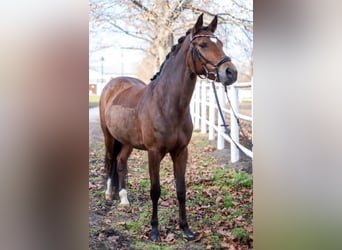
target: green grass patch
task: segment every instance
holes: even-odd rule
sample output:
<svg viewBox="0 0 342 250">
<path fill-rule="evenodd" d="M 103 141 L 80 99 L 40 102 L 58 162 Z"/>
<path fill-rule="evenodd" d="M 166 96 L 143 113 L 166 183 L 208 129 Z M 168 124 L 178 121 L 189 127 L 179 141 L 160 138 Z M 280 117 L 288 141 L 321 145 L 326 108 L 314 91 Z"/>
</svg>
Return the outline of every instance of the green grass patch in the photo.
<svg viewBox="0 0 342 250">
<path fill-rule="evenodd" d="M 136 243 L 132 245 L 134 248 L 139 249 L 143 249 L 145 247 L 146 243 L 144 242 L 134 242 Z"/>
<path fill-rule="evenodd" d="M 241 187 L 251 188 L 253 184 L 252 176 L 242 171 L 238 173 L 232 175 L 233 179 L 233 185 Z"/>
<path fill-rule="evenodd" d="M 243 227 L 239 227 L 232 229 L 232 235 L 236 237 L 240 242 L 244 242 L 245 243 L 249 239 L 249 235 Z"/>
<path fill-rule="evenodd" d="M 150 191 L 150 180 L 148 179 L 141 179 L 139 183 L 141 188 L 145 194 L 145 192 L 148 192 Z"/>
<path fill-rule="evenodd" d="M 217 169 L 214 176 L 214 183 L 212 183 L 216 186 L 228 186 L 232 184 L 232 182 L 230 176 L 232 172 L 232 170 L 230 169 L 226 169 L 227 168 L 223 169 Z"/>
<path fill-rule="evenodd" d="M 237 173 L 236 170 L 232 169 L 218 169 L 215 174 L 214 177 L 214 185 L 219 186 L 233 186 L 237 188 L 243 187 L 248 188 L 252 188 L 253 184 L 253 181 L 252 176 L 243 171 Z"/>
<path fill-rule="evenodd" d="M 103 198 L 104 196 L 105 191 L 103 190 L 97 190 L 94 192 L 94 196 L 99 198 Z"/>
<path fill-rule="evenodd" d="M 224 198 L 223 207 L 225 208 L 229 208 L 233 207 L 233 199 L 229 196 L 225 196 Z"/>
<path fill-rule="evenodd" d="M 171 196 L 169 195 L 171 195 L 169 191 L 168 193 L 168 190 L 162 187 L 161 190 L 161 197 Z"/>
<path fill-rule="evenodd" d="M 221 249 L 221 245 L 220 244 L 221 240 L 221 236 L 219 234 L 215 233 L 216 234 L 212 235 L 212 239 L 214 244 L 212 247 L 212 249 Z"/>
<path fill-rule="evenodd" d="M 222 215 L 218 213 L 214 214 L 211 218 L 211 220 L 215 222 L 219 222 L 222 218 Z"/>
<path fill-rule="evenodd" d="M 89 108 L 91 108 L 99 106 L 99 104 L 100 96 L 96 95 L 90 95 L 89 98 Z"/>
</svg>

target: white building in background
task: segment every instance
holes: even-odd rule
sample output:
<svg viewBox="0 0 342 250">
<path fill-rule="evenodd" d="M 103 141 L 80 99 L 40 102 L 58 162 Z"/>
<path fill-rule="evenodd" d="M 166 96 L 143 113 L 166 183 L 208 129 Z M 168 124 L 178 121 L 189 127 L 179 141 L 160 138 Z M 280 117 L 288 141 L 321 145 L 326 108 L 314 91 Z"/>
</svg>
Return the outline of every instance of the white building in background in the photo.
<svg viewBox="0 0 342 250">
<path fill-rule="evenodd" d="M 98 72 L 93 70 L 89 70 L 89 95 L 101 95 L 101 93 L 104 87 L 111 79 L 122 75 L 119 74 L 104 74 L 103 77 L 103 82 L 101 73 Z M 136 75 L 132 74 L 126 74 L 123 76 L 136 77 L 138 77 Z"/>
<path fill-rule="evenodd" d="M 100 95 L 106 83 L 109 81 L 110 77 L 106 76 L 108 75 L 103 75 L 103 80 L 101 73 L 97 72 L 93 70 L 89 70 L 89 95 Z"/>
</svg>

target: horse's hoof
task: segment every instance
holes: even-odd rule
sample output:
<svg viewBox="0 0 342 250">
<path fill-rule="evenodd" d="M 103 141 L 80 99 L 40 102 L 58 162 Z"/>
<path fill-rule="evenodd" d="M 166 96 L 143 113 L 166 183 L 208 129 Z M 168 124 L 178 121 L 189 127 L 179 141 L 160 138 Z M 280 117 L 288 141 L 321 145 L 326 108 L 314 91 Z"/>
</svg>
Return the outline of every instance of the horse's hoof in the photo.
<svg viewBox="0 0 342 250">
<path fill-rule="evenodd" d="M 128 202 L 122 202 L 122 201 L 118 204 L 121 206 L 130 206 L 130 203 Z"/>
<path fill-rule="evenodd" d="M 197 239 L 197 234 L 195 234 L 189 229 L 185 230 L 184 230 L 183 234 L 183 238 L 187 240 L 188 241 L 193 241 Z"/>
<path fill-rule="evenodd" d="M 152 232 L 150 234 L 150 240 L 156 242 L 158 241 L 159 243 L 160 239 L 160 235 L 158 230 L 152 230 Z"/>
<path fill-rule="evenodd" d="M 129 206 L 130 204 L 127 198 L 127 193 L 126 189 L 122 189 L 119 193 L 120 201 L 120 205 L 123 206 Z"/>
</svg>

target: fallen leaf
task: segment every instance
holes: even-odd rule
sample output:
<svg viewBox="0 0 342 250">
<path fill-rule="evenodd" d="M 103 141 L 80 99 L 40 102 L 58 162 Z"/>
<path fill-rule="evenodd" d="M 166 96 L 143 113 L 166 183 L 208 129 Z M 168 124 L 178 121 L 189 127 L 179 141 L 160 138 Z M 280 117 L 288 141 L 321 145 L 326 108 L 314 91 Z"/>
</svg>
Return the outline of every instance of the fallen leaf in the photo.
<svg viewBox="0 0 342 250">
<path fill-rule="evenodd" d="M 236 250 L 235 246 L 234 245 L 230 245 L 229 248 L 229 250 Z"/>
<path fill-rule="evenodd" d="M 216 206 L 219 207 L 220 203 L 224 202 L 223 201 L 223 197 L 222 196 L 218 196 L 215 201 Z"/>
<path fill-rule="evenodd" d="M 104 219 L 104 222 L 109 225 L 110 223 L 111 225 L 111 220 L 109 219 Z"/>
<path fill-rule="evenodd" d="M 109 240 L 113 242 L 117 242 L 119 240 L 120 236 L 112 236 L 108 237 L 108 241 Z"/>
<path fill-rule="evenodd" d="M 174 233 L 170 233 L 166 236 L 165 241 L 165 242 L 172 243 L 176 242 L 175 241 L 175 234 Z"/>
<path fill-rule="evenodd" d="M 202 231 L 201 233 L 197 233 L 196 238 L 193 242 L 196 242 L 200 241 L 203 237 L 204 233 Z"/>
<path fill-rule="evenodd" d="M 221 227 L 222 228 L 218 228 L 216 232 L 222 235 L 222 236 L 226 236 L 228 232 L 223 228 Z"/>
<path fill-rule="evenodd" d="M 229 246 L 231 245 L 226 242 L 222 241 L 221 244 L 221 248 L 224 249 L 231 249 L 228 247 L 231 247 Z"/>
</svg>

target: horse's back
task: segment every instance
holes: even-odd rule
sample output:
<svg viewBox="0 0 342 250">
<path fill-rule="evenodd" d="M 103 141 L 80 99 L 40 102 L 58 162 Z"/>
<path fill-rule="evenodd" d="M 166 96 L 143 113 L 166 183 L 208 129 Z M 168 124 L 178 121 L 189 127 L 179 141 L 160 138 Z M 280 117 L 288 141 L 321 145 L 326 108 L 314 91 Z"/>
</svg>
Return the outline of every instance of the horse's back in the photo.
<svg viewBox="0 0 342 250">
<path fill-rule="evenodd" d="M 101 94 L 100 102 L 104 105 L 106 106 L 120 96 L 123 92 L 127 92 L 124 99 L 126 100 L 130 98 L 130 95 L 134 96 L 140 93 L 145 89 L 146 85 L 144 82 L 136 78 L 130 77 L 118 77 L 110 80 L 104 88 Z M 137 98 L 132 98 L 135 99 Z"/>
</svg>

